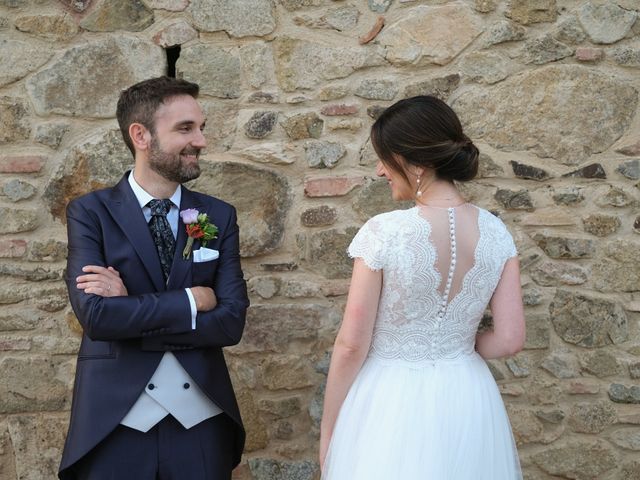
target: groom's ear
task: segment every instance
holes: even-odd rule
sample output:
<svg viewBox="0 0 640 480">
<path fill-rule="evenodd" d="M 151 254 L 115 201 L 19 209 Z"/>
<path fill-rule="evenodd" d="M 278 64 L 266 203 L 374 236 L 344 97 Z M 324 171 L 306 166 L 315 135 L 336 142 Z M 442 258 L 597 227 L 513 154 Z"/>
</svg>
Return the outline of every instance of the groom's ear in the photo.
<svg viewBox="0 0 640 480">
<path fill-rule="evenodd" d="M 132 123 L 129 127 L 129 134 L 135 149 L 141 151 L 145 151 L 149 149 L 151 141 L 151 134 L 147 128 L 140 123 Z"/>
</svg>

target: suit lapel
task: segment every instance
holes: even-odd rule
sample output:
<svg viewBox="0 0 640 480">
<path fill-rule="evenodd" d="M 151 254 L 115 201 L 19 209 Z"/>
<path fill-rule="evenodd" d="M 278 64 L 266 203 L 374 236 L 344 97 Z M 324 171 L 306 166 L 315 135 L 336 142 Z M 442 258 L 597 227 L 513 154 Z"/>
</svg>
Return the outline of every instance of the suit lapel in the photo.
<svg viewBox="0 0 640 480">
<path fill-rule="evenodd" d="M 164 291 L 166 288 L 157 251 L 138 201 L 128 182 L 128 171 L 119 183 L 113 189 L 113 196 L 106 206 L 115 221 L 125 234 L 144 265 L 152 281 L 156 291 Z"/>
<path fill-rule="evenodd" d="M 167 288 L 172 289 L 181 288 L 185 286 L 185 279 L 187 275 L 191 270 L 192 266 L 192 254 L 188 259 L 184 259 L 182 254 L 186 244 L 187 239 L 186 228 L 180 217 L 178 223 L 178 229 L 176 243 L 176 248 L 172 265 L 171 272 L 168 279 Z M 200 210 L 201 204 L 189 189 L 182 186 L 182 190 L 180 211 L 192 208 Z"/>
</svg>

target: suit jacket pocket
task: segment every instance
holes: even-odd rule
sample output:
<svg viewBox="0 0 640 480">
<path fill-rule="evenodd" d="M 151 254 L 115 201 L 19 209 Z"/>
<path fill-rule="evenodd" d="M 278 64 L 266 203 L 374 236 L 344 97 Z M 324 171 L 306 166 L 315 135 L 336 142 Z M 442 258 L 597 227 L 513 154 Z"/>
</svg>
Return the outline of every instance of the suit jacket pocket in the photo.
<svg viewBox="0 0 640 480">
<path fill-rule="evenodd" d="M 96 359 L 115 358 L 112 342 L 108 341 L 96 341 L 89 339 L 86 335 L 83 336 L 78 356 L 78 361 L 85 360 Z"/>
<path fill-rule="evenodd" d="M 206 262 L 194 262 L 192 265 L 192 286 L 204 286 L 213 287 L 215 275 L 218 265 L 218 259 Z"/>
</svg>

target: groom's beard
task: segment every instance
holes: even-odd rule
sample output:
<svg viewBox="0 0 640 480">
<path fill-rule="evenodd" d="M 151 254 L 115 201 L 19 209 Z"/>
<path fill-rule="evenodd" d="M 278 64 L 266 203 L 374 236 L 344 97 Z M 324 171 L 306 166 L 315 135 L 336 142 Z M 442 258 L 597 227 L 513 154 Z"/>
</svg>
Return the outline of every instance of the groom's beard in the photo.
<svg viewBox="0 0 640 480">
<path fill-rule="evenodd" d="M 200 165 L 196 162 L 188 164 L 182 162 L 182 155 L 194 155 L 198 158 L 201 150 L 193 147 L 187 147 L 180 152 L 175 154 L 169 153 L 162 150 L 156 137 L 152 137 L 149 154 L 149 164 L 150 168 L 168 180 L 179 183 L 183 183 L 198 178 L 201 172 Z"/>
</svg>

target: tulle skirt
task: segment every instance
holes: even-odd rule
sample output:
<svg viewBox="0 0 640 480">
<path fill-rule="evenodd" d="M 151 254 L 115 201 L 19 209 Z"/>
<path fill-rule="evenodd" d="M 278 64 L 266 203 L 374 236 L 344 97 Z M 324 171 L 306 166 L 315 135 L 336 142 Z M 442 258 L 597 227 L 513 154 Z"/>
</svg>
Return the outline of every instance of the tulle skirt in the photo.
<svg viewBox="0 0 640 480">
<path fill-rule="evenodd" d="M 390 361 L 368 357 L 347 396 L 338 417 L 323 470 L 322 480 L 514 480 L 522 478 L 517 452 L 507 415 L 498 388 L 484 360 L 477 353 L 459 359 L 417 364 Z"/>
</svg>

